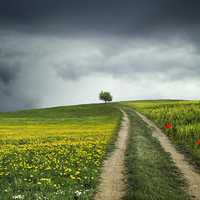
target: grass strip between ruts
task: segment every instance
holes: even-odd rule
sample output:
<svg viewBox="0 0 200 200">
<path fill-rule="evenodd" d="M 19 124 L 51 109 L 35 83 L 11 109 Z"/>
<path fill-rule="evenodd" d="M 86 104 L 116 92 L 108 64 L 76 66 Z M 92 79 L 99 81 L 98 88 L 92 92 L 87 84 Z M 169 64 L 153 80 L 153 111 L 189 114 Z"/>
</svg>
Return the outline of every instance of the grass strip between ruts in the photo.
<svg viewBox="0 0 200 200">
<path fill-rule="evenodd" d="M 130 119 L 130 126 L 128 143 L 126 153 L 125 161 L 127 172 L 127 192 L 124 198 L 126 200 L 167 200 L 171 199 L 176 200 L 186 200 L 190 199 L 186 192 L 184 190 L 185 183 L 183 178 L 179 171 L 176 167 L 174 163 L 171 159 L 169 154 L 164 151 L 157 139 L 152 136 L 151 130 L 132 109 L 126 109 Z"/>
</svg>

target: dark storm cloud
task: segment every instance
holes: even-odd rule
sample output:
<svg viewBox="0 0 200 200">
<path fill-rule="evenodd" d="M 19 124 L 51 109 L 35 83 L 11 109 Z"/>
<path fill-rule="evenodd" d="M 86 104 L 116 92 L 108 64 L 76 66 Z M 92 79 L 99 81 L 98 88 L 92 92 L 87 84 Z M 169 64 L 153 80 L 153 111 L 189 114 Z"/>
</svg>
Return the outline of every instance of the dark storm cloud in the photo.
<svg viewBox="0 0 200 200">
<path fill-rule="evenodd" d="M 157 34 L 157 38 L 160 32 L 161 34 L 179 33 L 191 35 L 192 33 L 191 29 L 198 30 L 200 18 L 200 2 L 196 0 L 191 1 L 185 0 L 128 0 L 124 1 L 120 0 L 86 0 L 82 1 L 74 0 L 28 0 L 30 1 L 24 0 L 9 0 L 5 1 L 1 1 L 0 10 L 0 18 L 3 25 L 9 27 L 9 23 L 14 27 L 20 25 L 21 29 L 28 30 L 33 32 L 38 31 L 55 34 L 70 32 L 79 32 L 88 31 L 126 34 L 130 36 L 135 34 L 140 36 L 147 35 Z"/>
<path fill-rule="evenodd" d="M 0 43 L 2 44 L 0 50 L 0 87 L 3 92 L 9 94 L 10 88 L 12 85 L 16 80 L 21 70 L 20 61 L 22 58 L 22 52 L 15 50 L 4 48 L 2 47 L 4 46 L 3 43 L 2 38 L 0 38 Z M 17 60 L 16 59 L 16 58 L 21 58 Z"/>
<path fill-rule="evenodd" d="M 200 71 L 199 67 L 200 59 L 199 53 L 200 47 L 199 39 L 200 29 L 200 1 L 194 0 L 100 0 L 0 0 L 0 110 L 9 110 L 19 108 L 57 104 L 63 103 L 80 103 L 94 94 L 94 92 L 104 87 L 116 91 L 116 88 L 122 88 L 127 91 L 126 85 L 130 89 L 134 85 L 139 87 L 142 92 L 138 92 L 138 96 L 148 94 L 158 98 L 161 93 L 169 84 L 173 85 L 174 94 L 180 95 L 189 94 L 184 89 L 180 91 L 180 87 L 175 87 L 177 82 L 181 84 L 188 82 L 198 86 Z M 149 93 L 145 85 L 150 85 L 154 88 L 159 85 L 155 93 Z M 194 87 L 186 89 L 192 94 L 196 94 Z M 125 99 L 128 94 L 124 94 Z"/>
<path fill-rule="evenodd" d="M 32 107 L 38 104 L 38 100 L 36 97 L 27 95 L 25 91 L 21 90 L 22 87 L 20 83 L 21 78 L 24 78 L 25 75 L 24 70 L 20 62 L 22 58 L 23 53 L 19 51 L 19 52 L 6 49 L 1 49 L 0 52 L 0 111 L 5 111 L 14 110 L 19 108 L 23 108 Z M 19 61 L 16 60 L 17 57 Z"/>
<path fill-rule="evenodd" d="M 11 81 L 15 79 L 17 74 L 19 70 L 18 68 L 14 68 L 11 66 L 7 65 L 7 63 L 0 62 L 0 82 L 4 84 L 4 85 L 8 85 Z"/>
<path fill-rule="evenodd" d="M 162 9 L 160 13 L 160 18 L 158 19 L 162 20 L 162 18 L 165 18 L 165 20 L 170 21 L 172 22 L 170 23 L 177 23 L 191 25 L 195 24 L 198 25 L 200 17 L 200 11 L 199 13 L 200 6 L 200 2 L 197 0 L 187 1 L 189 0 L 167 0 L 166 2 L 165 0 L 162 6 Z"/>
</svg>

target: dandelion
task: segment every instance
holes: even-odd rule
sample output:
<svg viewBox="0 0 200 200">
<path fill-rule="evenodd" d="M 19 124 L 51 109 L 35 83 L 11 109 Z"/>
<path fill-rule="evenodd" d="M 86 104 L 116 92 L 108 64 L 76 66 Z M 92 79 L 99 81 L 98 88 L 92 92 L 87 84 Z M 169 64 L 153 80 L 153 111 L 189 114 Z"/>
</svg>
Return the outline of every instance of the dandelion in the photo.
<svg viewBox="0 0 200 200">
<path fill-rule="evenodd" d="M 70 175 L 70 178 L 73 180 L 76 178 L 72 175 Z"/>
<path fill-rule="evenodd" d="M 51 179 L 47 178 L 41 178 L 40 181 L 49 182 L 51 182 Z"/>
</svg>

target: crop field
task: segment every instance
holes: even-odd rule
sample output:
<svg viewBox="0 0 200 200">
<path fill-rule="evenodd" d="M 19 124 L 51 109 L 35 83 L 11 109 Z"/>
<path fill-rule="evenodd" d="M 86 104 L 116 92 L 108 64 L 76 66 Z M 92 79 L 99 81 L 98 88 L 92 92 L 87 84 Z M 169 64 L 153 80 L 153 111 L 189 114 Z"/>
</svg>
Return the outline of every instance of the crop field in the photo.
<svg viewBox="0 0 200 200">
<path fill-rule="evenodd" d="M 142 113 L 148 117 L 156 123 L 169 137 L 180 149 L 184 151 L 185 154 L 196 167 L 200 169 L 200 101 L 189 101 L 167 100 L 158 100 L 156 101 L 141 101 L 125 102 L 125 104 L 134 108 Z"/>
<path fill-rule="evenodd" d="M 40 109 L 21 111 L 10 113 L 0 113 L 0 200 L 7 200 L 18 199 L 31 200 L 66 199 L 70 200 L 81 199 L 90 199 L 94 191 L 101 164 L 110 144 L 114 139 L 115 134 L 118 127 L 121 115 L 119 110 L 112 105 L 84 105 L 80 106 L 73 106 L 44 109 Z"/>
</svg>

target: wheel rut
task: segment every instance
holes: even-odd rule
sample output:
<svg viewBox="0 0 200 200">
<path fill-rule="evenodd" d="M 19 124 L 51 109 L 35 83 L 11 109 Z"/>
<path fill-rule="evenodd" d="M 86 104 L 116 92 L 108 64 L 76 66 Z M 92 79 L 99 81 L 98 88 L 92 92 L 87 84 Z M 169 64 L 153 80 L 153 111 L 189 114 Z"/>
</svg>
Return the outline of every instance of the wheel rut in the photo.
<svg viewBox="0 0 200 200">
<path fill-rule="evenodd" d="M 128 137 L 129 121 L 128 115 L 122 110 L 123 116 L 120 129 L 118 134 L 118 138 L 115 144 L 115 148 L 109 157 L 105 160 L 103 165 L 102 170 L 100 177 L 100 182 L 97 188 L 97 191 L 94 197 L 94 200 L 120 200 L 123 196 L 125 192 L 126 187 L 124 174 L 125 168 L 124 161 L 125 153 L 127 142 Z"/>
<path fill-rule="evenodd" d="M 143 121 L 151 127 L 153 128 L 153 136 L 158 139 L 161 145 L 166 152 L 170 153 L 171 157 L 185 178 L 186 182 L 187 181 L 188 188 L 188 193 L 196 200 L 200 200 L 200 174 L 196 172 L 193 166 L 188 163 L 185 159 L 184 155 L 178 152 L 164 133 L 150 120 L 139 112 L 135 111 L 142 119 Z"/>
</svg>

